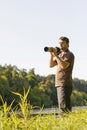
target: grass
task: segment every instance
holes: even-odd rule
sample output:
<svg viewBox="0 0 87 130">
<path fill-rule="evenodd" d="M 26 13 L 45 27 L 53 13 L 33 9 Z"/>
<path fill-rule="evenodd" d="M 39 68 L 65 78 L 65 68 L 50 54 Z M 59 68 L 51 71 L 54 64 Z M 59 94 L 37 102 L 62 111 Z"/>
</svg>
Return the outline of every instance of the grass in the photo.
<svg viewBox="0 0 87 130">
<path fill-rule="evenodd" d="M 14 101 L 12 102 L 10 106 L 7 106 L 6 102 L 3 101 L 2 97 L 0 97 L 2 101 L 2 106 L 0 108 L 0 130 L 87 130 L 87 110 L 85 109 L 78 109 L 71 113 L 67 114 L 63 117 L 61 117 L 57 118 L 55 114 L 55 113 L 51 115 L 52 114 L 46 115 L 42 115 L 41 113 L 37 115 L 33 116 L 32 115 L 31 107 L 30 104 L 27 103 L 27 98 L 29 91 L 29 89 L 26 93 L 24 90 L 24 95 L 22 95 L 18 93 L 13 93 L 20 97 L 20 101 L 19 104 L 21 112 L 21 116 L 20 116 L 12 109 L 12 105 Z M 11 115 L 9 116 L 8 114 L 10 111 Z"/>
</svg>

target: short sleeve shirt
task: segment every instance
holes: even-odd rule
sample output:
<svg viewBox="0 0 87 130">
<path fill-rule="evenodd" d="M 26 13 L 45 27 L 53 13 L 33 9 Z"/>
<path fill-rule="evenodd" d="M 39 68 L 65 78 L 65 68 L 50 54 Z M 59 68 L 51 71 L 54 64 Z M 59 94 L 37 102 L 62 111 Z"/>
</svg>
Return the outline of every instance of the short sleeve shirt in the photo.
<svg viewBox="0 0 87 130">
<path fill-rule="evenodd" d="M 55 79 L 55 86 L 72 86 L 72 73 L 74 62 L 74 54 L 68 50 L 64 52 L 60 52 L 60 54 L 58 56 L 64 61 L 66 61 L 70 63 L 69 67 L 65 69 L 62 68 L 58 65 L 57 64 L 57 69 Z"/>
</svg>

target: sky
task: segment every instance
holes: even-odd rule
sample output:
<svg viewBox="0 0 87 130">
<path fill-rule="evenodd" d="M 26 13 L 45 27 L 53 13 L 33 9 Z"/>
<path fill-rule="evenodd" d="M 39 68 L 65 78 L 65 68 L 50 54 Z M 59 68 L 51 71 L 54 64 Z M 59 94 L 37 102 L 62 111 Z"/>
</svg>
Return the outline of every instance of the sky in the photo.
<svg viewBox="0 0 87 130">
<path fill-rule="evenodd" d="M 28 71 L 33 68 L 35 69 L 35 73 L 44 76 L 46 76 L 50 74 L 55 74 L 56 70 L 56 67 L 50 68 L 49 67 L 49 60 L 50 56 L 49 52 L 44 52 L 44 47 L 46 46 L 50 47 L 54 47 L 58 46 L 58 40 L 60 36 L 65 36 L 69 38 L 70 42 L 70 44 L 69 49 L 74 53 L 75 57 L 75 62 L 73 70 L 73 78 L 77 78 L 85 80 L 87 80 L 87 60 L 86 62 L 87 56 L 87 0 L 0 0 L 0 65 L 15 65 L 20 69 L 25 69 Z"/>
</svg>

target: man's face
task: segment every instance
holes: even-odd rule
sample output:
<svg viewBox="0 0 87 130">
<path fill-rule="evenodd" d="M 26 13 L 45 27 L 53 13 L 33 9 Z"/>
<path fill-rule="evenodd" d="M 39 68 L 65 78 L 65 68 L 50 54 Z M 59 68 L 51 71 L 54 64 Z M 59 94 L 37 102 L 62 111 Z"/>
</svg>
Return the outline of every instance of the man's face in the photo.
<svg viewBox="0 0 87 130">
<path fill-rule="evenodd" d="M 64 41 L 60 39 L 59 38 L 59 43 L 61 50 L 67 50 L 69 46 L 68 42 L 67 44 L 66 41 Z"/>
</svg>

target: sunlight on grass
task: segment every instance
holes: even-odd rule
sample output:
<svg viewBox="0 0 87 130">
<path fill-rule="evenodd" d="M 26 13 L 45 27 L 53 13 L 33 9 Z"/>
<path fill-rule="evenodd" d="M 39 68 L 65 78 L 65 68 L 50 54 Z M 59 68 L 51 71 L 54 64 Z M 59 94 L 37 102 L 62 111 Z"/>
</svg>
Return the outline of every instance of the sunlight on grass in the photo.
<svg viewBox="0 0 87 130">
<path fill-rule="evenodd" d="M 31 106 L 27 101 L 27 97 L 29 93 L 29 89 L 26 93 L 24 89 L 24 95 L 22 95 L 16 92 L 12 92 L 15 94 L 20 97 L 19 108 L 20 112 L 21 110 L 21 115 L 19 116 L 14 110 L 13 112 L 12 104 L 14 103 L 14 100 L 11 104 L 11 105 L 7 106 L 7 103 L 3 101 L 2 97 L 0 95 L 0 98 L 2 102 L 2 106 L 0 106 L 0 130 L 87 130 L 87 110 L 85 109 L 78 109 L 71 113 L 65 114 L 65 116 L 64 117 L 60 117 L 58 118 L 54 112 L 54 114 L 42 115 L 41 113 L 42 109 L 41 109 L 39 114 L 33 116 L 31 111 Z M 11 112 L 11 113 L 8 117 L 8 113 Z"/>
</svg>

